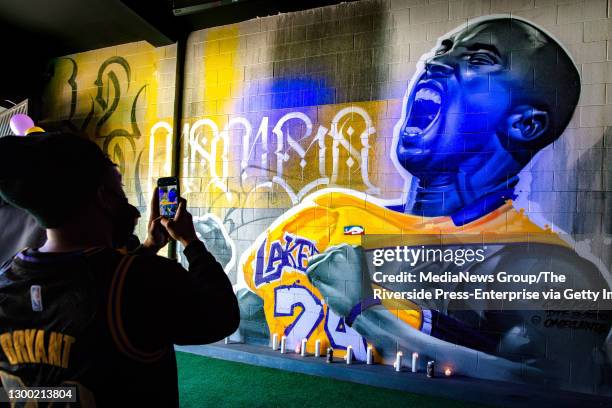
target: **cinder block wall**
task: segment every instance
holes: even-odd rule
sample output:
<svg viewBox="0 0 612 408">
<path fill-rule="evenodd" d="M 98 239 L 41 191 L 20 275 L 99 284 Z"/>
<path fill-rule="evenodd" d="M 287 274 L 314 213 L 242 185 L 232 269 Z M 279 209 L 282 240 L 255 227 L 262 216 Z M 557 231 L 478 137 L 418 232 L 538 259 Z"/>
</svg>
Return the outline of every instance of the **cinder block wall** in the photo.
<svg viewBox="0 0 612 408">
<path fill-rule="evenodd" d="M 253 273 L 263 240 L 281 224 L 296 219 L 293 212 L 311 194 L 330 187 L 358 191 L 365 208 L 371 200 L 405 200 L 413 180 L 408 173 L 402 177 L 392 160 L 394 130 L 402 113 L 402 99 L 424 55 L 434 50 L 441 36 L 481 17 L 501 14 L 525 19 L 551 34 L 570 54 L 581 75 L 582 90 L 573 118 L 559 139 L 538 153 L 521 173 L 514 207 L 521 210 L 536 224 L 568 237 L 578 253 L 595 263 L 608 275 L 612 259 L 611 180 L 612 117 L 610 43 L 610 6 L 606 0 L 563 1 L 559 0 L 365 0 L 339 5 L 255 19 L 237 24 L 193 32 L 189 37 L 185 70 L 181 153 L 181 188 L 196 219 L 198 232 L 226 268 L 240 295 L 243 322 L 238 337 L 251 342 L 267 342 L 271 333 L 282 334 L 299 319 L 299 311 L 276 317 L 274 289 L 257 288 L 258 296 L 251 296 Z M 53 79 L 47 90 L 48 122 L 68 121 L 97 139 L 122 166 L 132 200 L 144 208 L 149 184 L 168 171 L 166 143 L 173 121 L 171 108 L 174 82 L 174 46 L 156 50 L 140 42 L 59 59 Z M 314 312 L 314 337 L 326 338 L 331 321 L 340 324 L 323 303 L 321 321 Z M 304 237 L 327 234 L 335 227 L 327 215 L 314 213 L 315 227 L 302 230 Z M 120 106 L 111 118 L 103 121 L 105 109 L 118 94 Z M 305 285 L 303 271 L 290 271 L 280 260 L 280 268 Z M 362 342 L 357 333 L 347 329 L 346 342 Z M 69 79 L 78 65 L 77 88 Z M 128 60 L 130 80 L 126 79 L 127 68 L 116 56 Z M 127 132 L 128 136 L 110 136 L 115 129 Z M 112 70 L 119 79 L 119 88 L 109 74 Z M 321 294 L 314 290 L 311 294 L 321 303 Z M 567 381 L 577 376 L 568 368 Z"/>
<path fill-rule="evenodd" d="M 256 184 L 271 181 L 275 176 L 286 180 L 291 193 L 306 192 L 303 187 L 319 178 L 318 147 L 311 145 L 319 130 L 331 128 L 335 114 L 348 106 L 359 107 L 366 112 L 375 130 L 371 139 L 367 167 L 371 196 L 392 199 L 401 195 L 404 184 L 389 160 L 393 128 L 401 113 L 401 100 L 422 56 L 433 48 L 440 36 L 481 16 L 503 14 L 527 19 L 554 35 L 569 52 L 579 68 L 582 78 L 581 98 L 573 118 L 563 136 L 545 150 L 525 170 L 519 188 L 522 192 L 517 205 L 538 222 L 577 237 L 595 235 L 589 246 L 609 266 L 611 259 L 609 238 L 597 239 L 612 232 L 609 193 L 611 187 L 609 127 L 611 123 L 609 89 L 611 66 L 608 57 L 610 24 L 607 1 L 444 1 L 406 0 L 372 1 L 368 0 L 256 19 L 234 25 L 193 32 L 189 39 L 186 72 L 183 124 L 192 133 L 183 146 L 182 175 L 190 205 L 207 213 L 211 211 L 231 223 L 238 255 L 278 216 L 300 200 L 291 200 L 285 188 L 274 182 L 269 189 L 258 189 L 246 196 Z M 266 127 L 271 141 L 280 118 L 295 112 L 305 115 L 309 120 L 293 119 L 281 125 L 284 138 L 289 134 L 307 150 L 305 154 L 285 145 L 288 159 L 279 166 L 276 161 L 274 141 L 269 142 L 266 166 L 261 166 L 262 142 L 255 137 Z M 326 186 L 345 187 L 365 191 L 369 188 L 360 173 L 359 164 L 347 165 L 349 154 L 344 145 L 340 149 L 335 182 L 307 188 L 310 192 Z M 208 155 L 211 144 L 200 143 L 198 134 L 227 138 L 226 169 L 221 166 L 221 148 L 213 159 Z M 362 118 L 354 112 L 348 118 L 354 128 L 364 126 Z M 250 124 L 249 145 L 245 155 L 244 121 Z M 196 123 L 202 119 L 213 121 L 217 129 Z M 360 149 L 355 128 L 350 142 Z M 326 177 L 331 174 L 331 156 L 326 164 Z M 325 154 L 331 154 L 331 143 L 328 139 Z M 302 156 L 307 163 L 303 168 L 299 166 Z"/>
<path fill-rule="evenodd" d="M 171 160 L 173 113 L 176 67 L 176 45 L 156 48 L 145 42 L 136 42 L 57 58 L 50 64 L 48 74 L 49 80 L 44 90 L 41 126 L 53 129 L 64 128 L 85 134 L 98 143 L 118 166 L 122 174 L 124 187 L 130 202 L 137 206 L 143 215 L 137 233 L 143 238 L 147 232 L 145 223 L 151 193 L 157 178 L 168 174 L 172 171 Z"/>
</svg>

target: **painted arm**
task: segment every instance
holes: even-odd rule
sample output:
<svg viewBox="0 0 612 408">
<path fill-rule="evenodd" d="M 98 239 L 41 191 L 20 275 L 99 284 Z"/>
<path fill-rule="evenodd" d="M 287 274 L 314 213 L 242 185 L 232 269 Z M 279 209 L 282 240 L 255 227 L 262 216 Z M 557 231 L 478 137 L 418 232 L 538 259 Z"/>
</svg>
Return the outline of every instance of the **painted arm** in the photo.
<svg viewBox="0 0 612 408">
<path fill-rule="evenodd" d="M 416 351 L 419 355 L 419 369 L 424 371 L 427 361 L 432 360 L 436 361 L 436 371 L 443 372 L 445 367 L 449 367 L 457 374 L 487 379 L 515 381 L 538 375 L 540 371 L 532 367 L 479 351 L 447 342 L 428 335 L 404 323 L 382 306 L 376 306 L 361 313 L 355 320 L 353 327 L 356 331 L 368 339 L 372 339 L 372 343 L 385 358 L 391 360 L 397 350 L 401 350 L 404 354 L 406 364 L 409 364 L 411 354 Z"/>
<path fill-rule="evenodd" d="M 540 371 L 532 367 L 439 339 L 417 330 L 398 318 L 383 306 L 374 306 L 362 311 L 354 320 L 352 327 L 369 341 L 387 360 L 392 360 L 398 350 L 403 351 L 407 362 L 412 352 L 419 353 L 420 368 L 423 369 L 428 360 L 435 360 L 440 371 L 446 366 L 452 367 L 455 373 L 479 378 L 516 380 L 529 376 L 536 376 Z M 364 254 L 361 248 L 343 244 L 329 248 L 323 253 L 310 258 L 307 274 L 312 284 L 318 288 L 330 308 L 340 316 L 348 317 L 354 307 L 365 299 L 371 298 L 373 294 Z"/>
</svg>

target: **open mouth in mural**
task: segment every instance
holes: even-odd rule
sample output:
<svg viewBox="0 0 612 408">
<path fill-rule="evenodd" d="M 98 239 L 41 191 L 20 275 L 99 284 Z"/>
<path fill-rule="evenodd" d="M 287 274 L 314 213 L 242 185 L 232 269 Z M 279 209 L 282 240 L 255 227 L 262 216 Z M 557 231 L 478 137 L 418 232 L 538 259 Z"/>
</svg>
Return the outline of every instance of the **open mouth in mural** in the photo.
<svg viewBox="0 0 612 408">
<path fill-rule="evenodd" d="M 434 80 L 420 80 L 417 86 L 403 131 L 403 137 L 415 137 L 424 134 L 430 129 L 440 116 L 444 94 L 444 90 L 441 84 Z"/>
</svg>

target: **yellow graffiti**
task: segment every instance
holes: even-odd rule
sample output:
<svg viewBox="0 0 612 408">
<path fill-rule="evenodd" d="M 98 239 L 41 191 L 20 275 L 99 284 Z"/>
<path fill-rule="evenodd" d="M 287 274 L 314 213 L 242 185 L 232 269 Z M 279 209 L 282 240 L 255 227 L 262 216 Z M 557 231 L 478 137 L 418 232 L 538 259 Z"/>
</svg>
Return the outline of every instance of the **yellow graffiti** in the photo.
<svg viewBox="0 0 612 408">
<path fill-rule="evenodd" d="M 100 145 L 114 162 L 118 164 L 129 201 L 145 207 L 157 177 L 171 175 L 174 93 L 175 89 L 176 45 L 156 48 L 145 42 L 138 42 L 81 53 L 58 58 L 53 65 L 53 74 L 44 92 L 42 124 L 49 129 L 66 128 L 86 135 Z M 139 235 L 143 238 L 145 231 L 143 219 L 138 229 Z"/>
</svg>

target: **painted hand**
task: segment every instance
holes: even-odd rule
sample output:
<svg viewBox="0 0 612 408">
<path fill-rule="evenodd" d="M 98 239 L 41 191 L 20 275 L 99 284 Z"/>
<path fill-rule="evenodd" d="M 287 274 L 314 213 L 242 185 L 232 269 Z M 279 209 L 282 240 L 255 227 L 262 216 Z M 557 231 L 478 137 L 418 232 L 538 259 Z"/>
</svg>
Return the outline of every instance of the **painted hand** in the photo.
<svg viewBox="0 0 612 408">
<path fill-rule="evenodd" d="M 307 273 L 310 282 L 320 291 L 329 307 L 338 315 L 346 317 L 354 306 L 363 300 L 373 296 L 363 248 L 346 244 L 341 244 L 336 246 L 329 247 L 326 251 L 310 258 Z"/>
<path fill-rule="evenodd" d="M 232 267 L 233 251 L 231 240 L 222 223 L 219 219 L 211 214 L 208 214 L 195 220 L 195 228 L 198 238 L 203 241 L 208 249 L 222 266 L 227 270 Z"/>
</svg>

